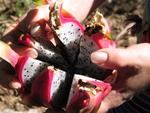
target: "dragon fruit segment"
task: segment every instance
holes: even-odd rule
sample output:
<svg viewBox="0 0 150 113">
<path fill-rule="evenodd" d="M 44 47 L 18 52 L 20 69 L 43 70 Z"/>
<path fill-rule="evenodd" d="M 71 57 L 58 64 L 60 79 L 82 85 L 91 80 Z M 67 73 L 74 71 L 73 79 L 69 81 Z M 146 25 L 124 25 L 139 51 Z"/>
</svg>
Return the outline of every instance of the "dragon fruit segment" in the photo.
<svg viewBox="0 0 150 113">
<path fill-rule="evenodd" d="M 56 102 L 60 104 L 63 99 L 63 91 L 58 91 L 62 89 L 60 88 L 65 86 L 63 85 L 65 81 L 66 77 L 66 72 L 65 72 L 61 70 L 55 69 L 53 67 L 49 67 L 43 71 L 33 82 L 33 83 L 31 91 L 31 98 L 35 100 L 40 100 L 44 105 L 49 107 L 49 106 L 53 105 L 54 100 L 55 102 L 55 95 L 56 97 L 57 93 L 62 92 L 59 95 L 59 97 L 62 97 L 58 99 L 61 99 Z M 59 105 L 61 106 L 56 106 L 60 108 L 63 106 Z"/>
<path fill-rule="evenodd" d="M 43 61 L 46 62 L 47 62 L 51 63 L 57 67 L 59 66 L 60 67 L 65 68 L 69 65 L 68 64 L 64 59 L 62 56 L 51 43 L 46 44 L 48 43 L 46 42 L 40 43 L 33 39 L 29 34 L 24 34 L 26 35 L 21 36 L 18 41 L 19 44 L 25 45 L 31 47 L 32 47 L 37 50 L 38 54 L 38 58 Z M 62 64 L 64 65 L 61 65 Z"/>
<path fill-rule="evenodd" d="M 0 57 L 6 61 L 14 67 L 15 67 L 18 62 L 19 56 L 16 52 L 11 49 L 10 46 L 9 46 L 5 43 L 1 41 L 0 42 L 0 49 L 1 53 L 0 51 Z"/>
<path fill-rule="evenodd" d="M 99 49 L 99 48 L 96 42 L 92 40 L 92 38 L 86 35 L 85 35 L 81 38 L 80 45 L 80 52 L 78 56 L 78 61 L 76 65 L 76 68 L 80 70 L 83 70 L 83 73 L 81 74 L 88 75 L 92 75 L 92 77 L 96 77 L 94 76 L 100 77 L 99 75 L 103 76 L 102 72 L 103 74 L 103 72 L 97 65 L 92 63 L 90 57 L 91 53 Z"/>
<path fill-rule="evenodd" d="M 92 52 L 93 52 L 102 48 L 114 48 L 116 47 L 116 43 L 113 41 L 107 38 L 104 34 L 100 33 L 95 33 L 97 34 L 94 34 L 90 36 L 85 35 L 81 38 L 80 45 L 80 52 L 78 58 L 78 62 L 76 66 L 76 68 L 84 69 L 86 73 L 83 74 L 93 75 L 94 76 L 101 75 L 102 78 L 99 79 L 102 79 L 104 75 L 105 77 L 105 70 L 103 69 L 99 69 L 101 68 L 91 62 L 90 56 Z"/>
<path fill-rule="evenodd" d="M 58 37 L 63 44 L 64 46 L 65 44 L 67 55 L 68 53 L 68 58 L 72 64 L 73 63 L 74 63 L 76 59 L 79 52 L 80 39 L 81 39 L 82 34 L 81 30 L 79 26 L 72 22 L 68 22 L 68 23 L 63 24 L 60 28 L 59 32 Z"/>
<path fill-rule="evenodd" d="M 90 57 L 91 53 L 99 49 L 106 48 L 114 48 L 116 47 L 116 43 L 114 41 L 110 40 L 107 38 L 101 33 L 97 33 L 91 36 L 92 37 L 85 35 L 81 38 L 80 45 L 80 50 L 79 59 L 79 63 L 82 62 L 81 65 L 82 63 L 89 64 L 91 62 L 90 59 Z M 84 60 L 86 61 L 82 61 L 82 59 Z"/>
<path fill-rule="evenodd" d="M 71 90 L 69 96 L 69 98 L 67 106 L 67 113 L 96 113 L 101 103 L 101 102 L 107 94 L 111 91 L 111 87 L 108 83 L 104 83 L 104 82 L 80 75 L 75 75 L 73 80 Z"/>
<path fill-rule="evenodd" d="M 72 65 L 74 65 L 74 63 L 77 58 L 79 51 L 80 40 L 82 36 L 84 31 L 84 27 L 72 16 L 68 12 L 67 13 L 63 7 L 62 9 L 62 4 L 61 4 L 59 16 L 60 18 L 61 25 L 58 31 L 57 32 L 59 40 L 60 40 L 65 47 L 66 49 L 66 51 L 68 58 L 67 58 L 71 64 Z"/>
<path fill-rule="evenodd" d="M 4 42 L 0 41 L 0 50 L 2 50 L 2 52 L 1 52 L 2 54 L 0 54 L 1 59 L 2 58 L 12 65 L 15 69 L 20 82 L 24 85 L 28 82 L 32 80 L 34 78 L 36 74 L 43 70 L 44 68 L 48 66 L 48 64 L 44 62 L 31 58 L 27 56 L 20 56 L 14 51 L 6 44 Z"/>
<path fill-rule="evenodd" d="M 45 68 L 48 66 L 48 63 L 43 62 L 32 58 L 31 57 L 23 56 L 21 57 L 20 57 L 17 64 L 15 68 L 16 68 L 17 75 L 19 79 L 19 80 L 22 84 L 23 85 L 30 84 L 30 83 L 35 77 L 36 76 Z"/>
</svg>

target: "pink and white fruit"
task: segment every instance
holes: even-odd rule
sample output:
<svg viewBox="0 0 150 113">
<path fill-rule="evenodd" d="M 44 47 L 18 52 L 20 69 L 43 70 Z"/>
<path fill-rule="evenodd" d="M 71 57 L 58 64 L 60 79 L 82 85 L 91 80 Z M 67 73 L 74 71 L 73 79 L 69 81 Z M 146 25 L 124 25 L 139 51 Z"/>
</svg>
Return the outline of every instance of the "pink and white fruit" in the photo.
<svg viewBox="0 0 150 113">
<path fill-rule="evenodd" d="M 74 75 L 74 78 L 72 83 L 71 92 L 70 90 L 69 98 L 67 106 L 67 113 L 96 113 L 98 110 L 100 106 L 101 102 L 110 91 L 111 90 L 111 86 L 107 83 L 105 83 L 101 81 L 91 78 L 80 75 Z"/>
<path fill-rule="evenodd" d="M 4 42 L 0 41 L 0 50 L 2 50 L 1 55 L 0 53 L 0 57 L 6 61 L 14 67 L 15 69 L 20 82 L 23 84 L 21 85 L 25 85 L 27 83 L 31 82 L 36 75 L 40 72 L 46 67 L 48 66 L 48 63 L 43 62 L 29 57 L 27 56 L 20 56 L 14 51 L 6 44 Z"/>
<path fill-rule="evenodd" d="M 76 59 L 79 52 L 80 40 L 82 38 L 83 30 L 84 29 L 82 25 L 77 21 L 73 18 L 68 18 L 68 15 L 66 18 L 65 15 L 64 10 L 61 6 L 60 11 L 60 19 L 61 25 L 58 31 L 57 30 L 59 40 L 60 40 L 65 47 L 66 49 L 68 58 L 72 64 L 74 63 Z"/>
<path fill-rule="evenodd" d="M 32 80 L 41 72 L 48 66 L 48 63 L 43 62 L 39 60 L 34 59 L 30 57 L 25 56 L 21 56 L 18 60 L 18 61 L 15 67 L 16 71 L 18 77 L 20 82 L 24 85 L 29 84 L 31 84 Z"/>
<path fill-rule="evenodd" d="M 78 58 L 78 62 L 76 66 L 78 70 L 79 69 L 84 70 L 84 72 L 87 72 L 83 74 L 86 74 L 95 76 L 99 76 L 99 75 L 103 76 L 103 72 L 105 75 L 105 71 L 100 69 L 101 68 L 91 62 L 90 56 L 92 52 L 93 52 L 100 49 L 105 48 L 115 48 L 116 46 L 115 42 L 107 38 L 104 34 L 100 33 L 97 33 L 90 36 L 87 36 L 86 34 L 81 38 L 80 45 L 80 52 Z"/>
<path fill-rule="evenodd" d="M 42 102 L 39 102 L 44 104 L 44 105 L 49 107 L 49 106 L 53 105 L 53 107 L 59 108 L 63 107 L 64 103 L 66 103 L 67 100 L 66 95 L 68 96 L 68 94 L 65 83 L 67 78 L 67 73 L 63 71 L 58 69 L 54 69 L 53 67 L 49 67 L 47 68 L 33 81 L 32 90 L 30 97 L 31 98 L 35 100 L 39 100 Z M 54 104 L 57 103 L 57 105 Z"/>
<path fill-rule="evenodd" d="M 26 34 L 22 36 L 21 36 L 18 41 L 19 45 L 20 44 L 34 48 L 38 53 L 38 59 L 42 60 L 40 61 L 49 62 L 51 64 L 52 64 L 57 67 L 66 68 L 68 67 L 68 63 L 65 60 L 61 54 L 54 46 L 49 40 L 49 42 L 45 41 L 42 41 L 42 40 L 39 42 L 35 40 L 30 36 L 32 35 Z M 64 65 L 61 65 L 62 64 Z"/>
</svg>

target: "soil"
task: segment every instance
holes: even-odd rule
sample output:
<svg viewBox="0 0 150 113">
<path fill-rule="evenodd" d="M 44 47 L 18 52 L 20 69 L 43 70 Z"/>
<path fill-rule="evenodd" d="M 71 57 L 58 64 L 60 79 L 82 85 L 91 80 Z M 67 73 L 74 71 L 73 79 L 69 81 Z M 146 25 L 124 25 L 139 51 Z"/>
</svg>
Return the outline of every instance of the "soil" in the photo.
<svg viewBox="0 0 150 113">
<path fill-rule="evenodd" d="M 127 16 L 132 14 L 140 15 L 138 16 L 142 17 L 144 6 L 144 1 L 142 0 L 108 0 L 109 3 L 102 5 L 100 8 L 105 17 L 107 18 L 111 26 L 112 32 L 114 38 L 117 42 L 118 46 L 125 47 L 129 46 L 136 43 L 137 39 L 135 36 L 131 36 L 130 33 L 131 32 L 128 32 L 124 35 L 118 39 L 115 39 L 117 36 L 125 27 L 124 21 L 125 21 Z M 27 105 L 23 103 L 23 102 L 19 95 L 18 97 L 18 92 L 9 88 L 4 87 L 0 82 L 0 113 L 41 113 L 45 111 L 47 109 L 43 107 L 27 106 Z M 12 23 L 18 18 L 15 14 L 11 13 L 8 16 L 12 18 L 2 19 L 0 17 L 0 36 L 2 36 L 2 34 L 7 27 L 8 24 L 9 26 L 11 22 Z M 6 15 L 7 11 L 11 10 L 8 6 L 11 2 L 12 1 L 14 2 L 15 0 L 6 0 L 7 1 L 4 6 L 3 1 L 5 1 L 5 0 L 0 0 L 0 15 Z M 0 75 L 0 76 L 4 76 L 5 75 Z M 6 8 L 7 6 L 7 10 Z"/>
</svg>

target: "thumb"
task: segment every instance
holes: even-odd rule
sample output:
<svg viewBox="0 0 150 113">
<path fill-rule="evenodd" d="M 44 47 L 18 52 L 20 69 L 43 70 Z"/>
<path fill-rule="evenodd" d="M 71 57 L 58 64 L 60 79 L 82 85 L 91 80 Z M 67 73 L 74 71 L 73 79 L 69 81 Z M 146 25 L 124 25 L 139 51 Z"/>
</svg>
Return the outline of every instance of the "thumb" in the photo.
<svg viewBox="0 0 150 113">
<path fill-rule="evenodd" d="M 91 58 L 92 62 L 100 66 L 101 67 L 111 69 L 118 69 L 119 67 L 123 67 L 127 65 L 133 64 L 134 60 L 130 60 L 130 59 L 134 59 L 132 57 L 136 55 L 132 55 L 135 53 L 128 51 L 130 50 L 125 49 L 113 48 L 115 49 L 105 48 L 107 49 L 102 49 L 92 53 L 91 56 Z M 135 59 L 135 56 L 134 58 Z"/>
</svg>

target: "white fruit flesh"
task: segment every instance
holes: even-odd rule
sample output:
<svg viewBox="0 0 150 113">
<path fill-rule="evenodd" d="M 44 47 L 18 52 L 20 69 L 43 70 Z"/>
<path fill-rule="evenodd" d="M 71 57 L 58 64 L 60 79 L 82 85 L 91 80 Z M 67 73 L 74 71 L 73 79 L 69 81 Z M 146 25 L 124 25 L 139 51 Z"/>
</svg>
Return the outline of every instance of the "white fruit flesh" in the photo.
<svg viewBox="0 0 150 113">
<path fill-rule="evenodd" d="M 80 79 L 81 80 L 86 82 L 87 81 L 95 81 L 95 79 L 81 75 L 75 74 L 73 80 L 70 92 L 68 101 L 67 106 L 68 107 L 71 100 L 73 96 L 75 91 L 74 91 L 78 85 Z M 84 90 L 87 90 L 85 87 Z"/>
<path fill-rule="evenodd" d="M 72 22 L 68 22 L 68 23 L 63 24 L 59 31 L 59 35 L 58 33 L 60 41 L 64 44 L 67 49 L 68 56 L 70 57 L 70 60 L 74 61 L 78 52 L 79 48 L 80 41 L 82 34 L 80 27 L 76 24 Z"/>
<path fill-rule="evenodd" d="M 46 63 L 35 59 L 29 58 L 28 59 L 24 65 L 22 72 L 22 82 L 25 83 L 30 81 L 42 71 L 45 69 L 43 68 L 45 68 L 49 65 Z"/>
<path fill-rule="evenodd" d="M 65 81 L 66 76 L 66 72 L 63 71 L 58 69 L 54 71 L 53 79 L 52 82 L 50 94 L 52 98 L 53 96 L 53 95 L 57 94 L 56 93 L 59 89 L 60 85 Z"/>
</svg>

